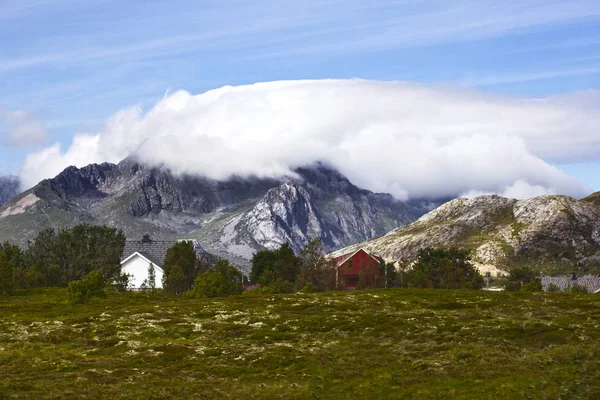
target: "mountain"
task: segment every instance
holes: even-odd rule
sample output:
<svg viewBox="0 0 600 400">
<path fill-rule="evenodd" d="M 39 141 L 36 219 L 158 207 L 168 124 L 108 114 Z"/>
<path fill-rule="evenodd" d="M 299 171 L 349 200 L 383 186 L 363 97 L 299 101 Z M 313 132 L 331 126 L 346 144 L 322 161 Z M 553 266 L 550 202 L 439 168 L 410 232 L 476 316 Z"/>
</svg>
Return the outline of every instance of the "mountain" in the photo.
<svg viewBox="0 0 600 400">
<path fill-rule="evenodd" d="M 448 202 L 409 225 L 392 231 L 385 235 L 350 247 L 333 254 L 346 252 L 362 247 L 370 250 L 388 260 L 414 260 L 418 250 L 426 246 L 440 247 L 455 246 L 472 250 L 473 259 L 480 270 L 494 272 L 509 269 L 513 266 L 528 265 L 547 273 L 564 273 L 582 269 L 588 272 L 600 273 L 600 207 L 597 195 L 580 200 L 565 196 L 543 196 L 525 200 L 508 199 L 497 196 L 483 196 L 470 199 L 458 199 Z"/>
<path fill-rule="evenodd" d="M 0 176 L 0 206 L 1 206 L 10 200 L 10 199 L 18 194 L 19 190 L 20 183 L 18 178 L 14 176 Z"/>
<path fill-rule="evenodd" d="M 414 201 L 408 204 L 395 200 L 391 195 L 374 193 L 358 188 L 337 171 L 322 164 L 317 164 L 297 169 L 293 177 L 278 179 L 243 178 L 234 177 L 225 181 L 217 181 L 201 177 L 173 174 L 168 169 L 140 164 L 132 157 L 117 164 L 94 164 L 81 168 L 69 167 L 54 178 L 42 181 L 38 185 L 14 198 L 0 210 L 0 240 L 10 240 L 23 244 L 42 229 L 50 227 L 57 228 L 83 223 L 104 224 L 122 229 L 128 238 L 140 238 L 144 234 L 163 239 L 182 238 L 196 239 L 209 252 L 229 258 L 243 266 L 247 266 L 252 255 L 257 249 L 272 249 L 287 241 L 298 251 L 312 237 L 320 237 L 328 249 L 332 250 L 383 234 L 399 226 L 412 222 L 433 204 L 426 201 Z"/>
</svg>

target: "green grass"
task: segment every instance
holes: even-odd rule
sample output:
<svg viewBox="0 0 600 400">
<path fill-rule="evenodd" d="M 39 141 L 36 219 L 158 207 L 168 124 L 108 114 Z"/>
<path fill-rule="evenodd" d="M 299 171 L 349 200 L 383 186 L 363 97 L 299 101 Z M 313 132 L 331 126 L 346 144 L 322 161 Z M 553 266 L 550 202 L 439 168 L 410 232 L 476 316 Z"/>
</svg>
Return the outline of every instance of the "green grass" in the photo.
<svg viewBox="0 0 600 400">
<path fill-rule="evenodd" d="M 478 291 L 416 290 L 404 289 L 267 296 L 242 296 L 212 300 L 178 299 L 160 296 L 153 298 L 131 293 L 117 294 L 82 305 L 68 305 L 65 289 L 46 289 L 22 292 L 16 296 L 0 298 L 0 398 L 85 398 L 314 399 L 428 399 L 432 398 L 515 399 L 600 399 L 600 309 L 598 296 L 557 293 L 494 293 Z"/>
</svg>

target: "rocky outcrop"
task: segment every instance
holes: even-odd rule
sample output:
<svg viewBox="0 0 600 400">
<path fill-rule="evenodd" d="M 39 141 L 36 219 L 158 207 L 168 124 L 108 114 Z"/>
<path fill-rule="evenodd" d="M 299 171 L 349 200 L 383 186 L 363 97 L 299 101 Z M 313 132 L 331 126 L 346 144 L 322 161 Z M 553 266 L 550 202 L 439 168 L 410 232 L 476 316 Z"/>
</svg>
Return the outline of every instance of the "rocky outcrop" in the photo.
<svg viewBox="0 0 600 400">
<path fill-rule="evenodd" d="M 310 238 L 320 238 L 326 246 L 334 247 L 335 245 L 328 230 L 323 223 L 323 219 L 313 203 L 310 195 L 305 188 L 294 183 L 288 182 L 269 190 L 263 198 L 247 213 L 243 217 L 240 222 L 240 231 L 247 231 L 253 240 L 268 249 L 274 250 L 285 243 L 290 243 L 297 252 L 307 243 Z"/>
<path fill-rule="evenodd" d="M 18 178 L 14 176 L 0 176 L 0 206 L 4 204 L 19 193 L 19 189 L 20 183 Z"/>
<path fill-rule="evenodd" d="M 496 196 L 482 196 L 470 199 L 457 199 L 445 204 L 406 227 L 391 232 L 381 237 L 360 244 L 353 247 L 364 247 L 389 260 L 414 260 L 419 249 L 426 247 L 442 247 L 455 246 L 472 250 L 473 260 L 484 270 L 506 270 L 515 265 L 527 264 L 550 273 L 582 268 L 596 271 L 600 265 L 600 208 L 593 203 L 564 196 L 543 196 L 520 201 Z"/>
</svg>

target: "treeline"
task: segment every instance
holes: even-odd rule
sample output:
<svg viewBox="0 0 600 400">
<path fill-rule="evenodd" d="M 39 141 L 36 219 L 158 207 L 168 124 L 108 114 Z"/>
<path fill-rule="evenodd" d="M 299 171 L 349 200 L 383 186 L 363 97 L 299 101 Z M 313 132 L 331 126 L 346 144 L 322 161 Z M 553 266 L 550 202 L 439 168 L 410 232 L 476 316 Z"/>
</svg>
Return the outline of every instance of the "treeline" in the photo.
<svg viewBox="0 0 600 400">
<path fill-rule="evenodd" d="M 10 294 L 16 289 L 21 289 L 39 287 L 67 287 L 72 281 L 81 280 L 93 271 L 98 271 L 104 282 L 117 287 L 126 285 L 126 278 L 121 273 L 120 259 L 125 245 L 125 236 L 119 229 L 103 226 L 95 226 L 83 224 L 69 229 L 65 228 L 60 230 L 48 229 L 41 231 L 33 240 L 29 241 L 26 250 L 7 242 L 0 244 L 0 294 Z"/>
</svg>

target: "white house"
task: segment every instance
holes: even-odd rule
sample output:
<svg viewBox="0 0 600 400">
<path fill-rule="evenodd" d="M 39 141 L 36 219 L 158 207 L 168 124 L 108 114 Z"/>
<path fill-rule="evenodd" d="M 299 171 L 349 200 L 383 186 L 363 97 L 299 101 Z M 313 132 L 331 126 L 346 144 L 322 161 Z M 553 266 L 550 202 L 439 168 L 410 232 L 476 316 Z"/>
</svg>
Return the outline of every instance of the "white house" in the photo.
<svg viewBox="0 0 600 400">
<path fill-rule="evenodd" d="M 121 261 L 121 267 L 122 273 L 130 275 L 130 279 L 129 283 L 132 289 L 138 289 L 142 286 L 143 282 L 147 279 L 150 265 L 154 266 L 155 276 L 155 288 L 162 288 L 162 281 L 164 273 L 162 267 L 152 261 L 143 254 L 136 251 L 125 259 Z"/>
<path fill-rule="evenodd" d="M 150 265 L 154 265 L 155 275 L 155 282 L 156 288 L 162 288 L 162 281 L 164 273 L 163 269 L 163 265 L 168 249 L 177 243 L 184 240 L 152 240 L 148 235 L 144 235 L 143 240 L 127 240 L 124 249 L 121 259 L 121 268 L 122 272 L 130 275 L 130 285 L 132 289 L 139 289 L 144 281 L 148 278 L 148 270 Z M 206 259 L 210 257 L 209 253 L 202 249 L 196 240 L 188 240 L 193 243 L 197 257 Z"/>
</svg>

